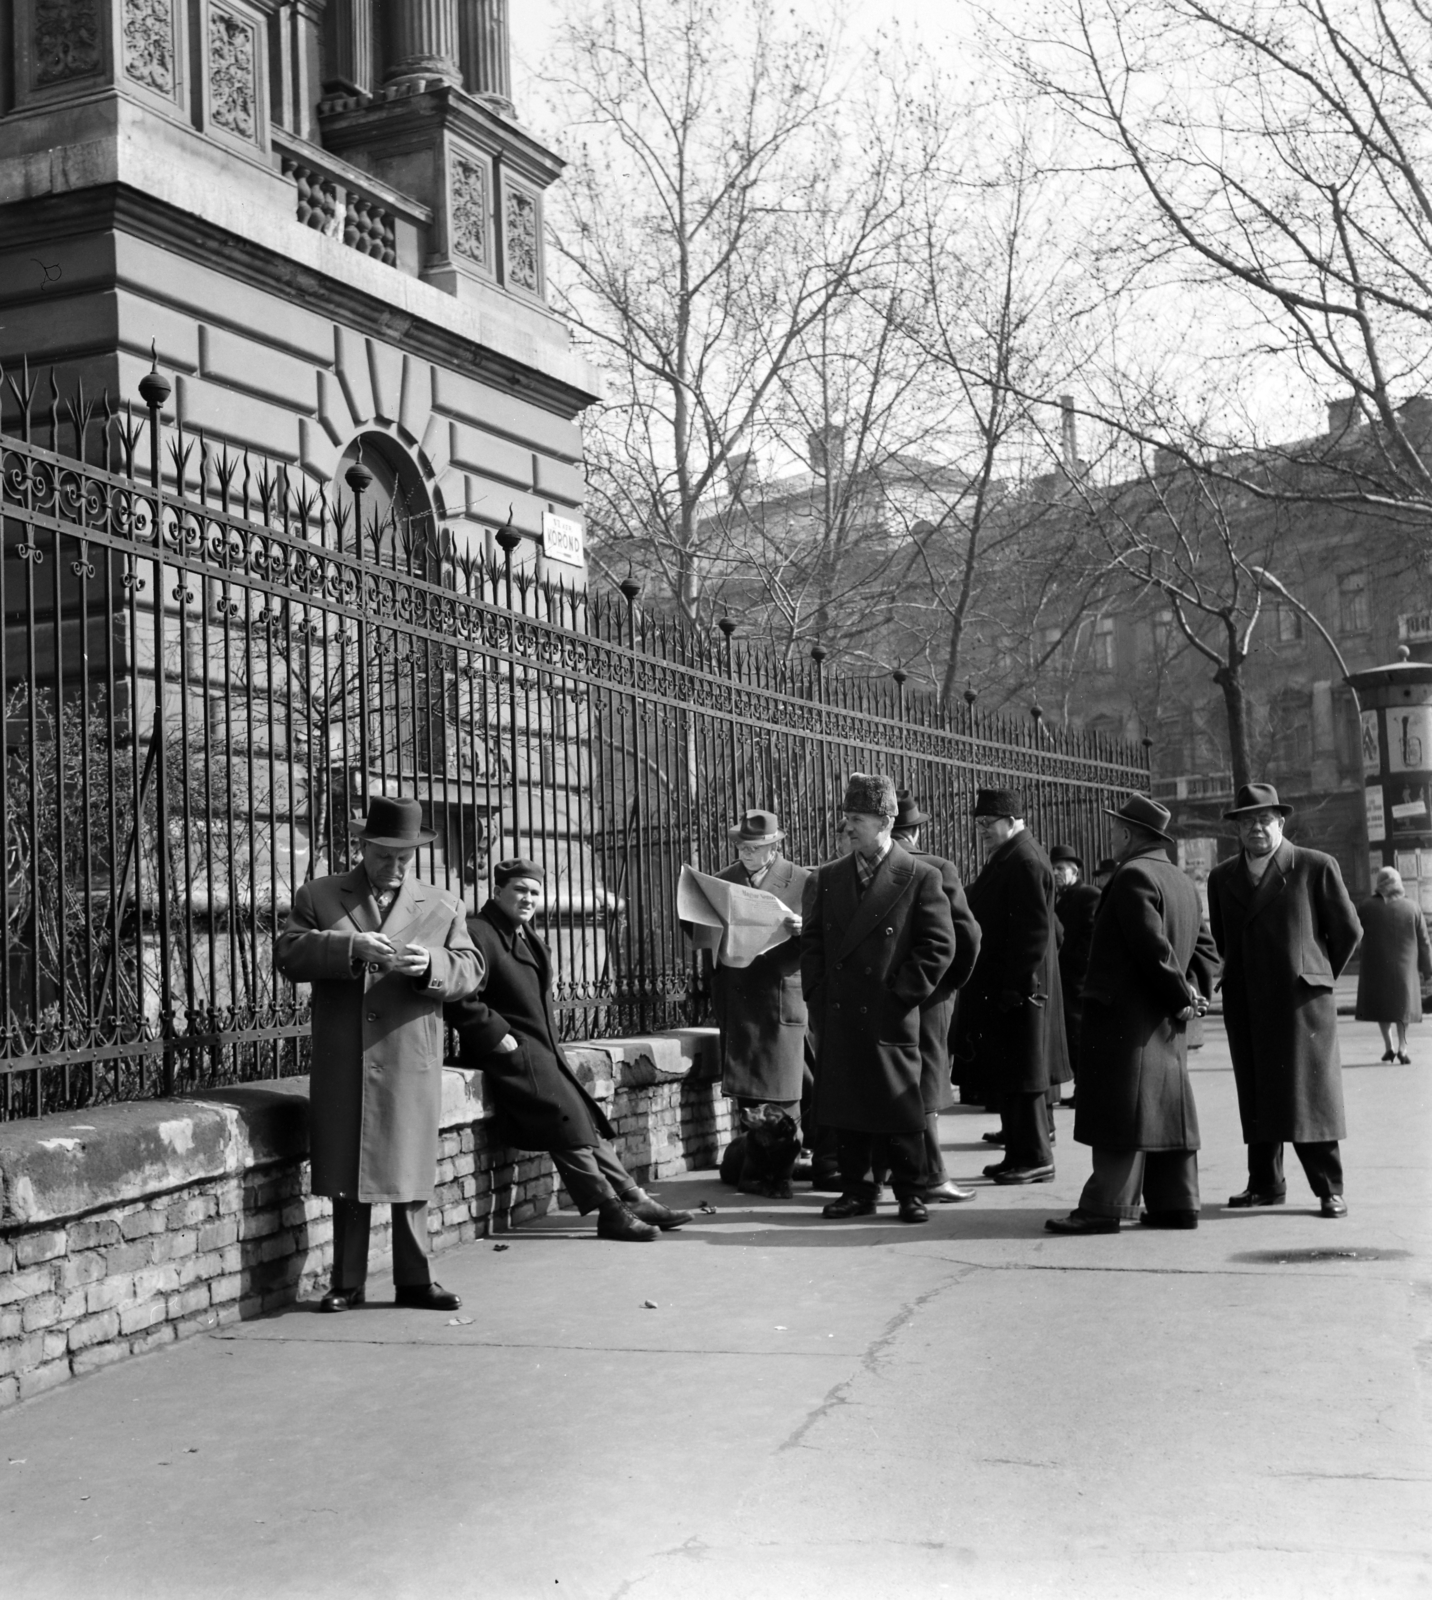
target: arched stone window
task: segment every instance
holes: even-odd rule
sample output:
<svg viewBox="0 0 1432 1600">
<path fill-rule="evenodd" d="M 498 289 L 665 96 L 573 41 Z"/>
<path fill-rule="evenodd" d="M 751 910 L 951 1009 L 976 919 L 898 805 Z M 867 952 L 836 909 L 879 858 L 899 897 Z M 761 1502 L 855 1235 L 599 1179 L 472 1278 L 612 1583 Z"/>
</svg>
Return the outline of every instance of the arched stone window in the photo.
<svg viewBox="0 0 1432 1600">
<path fill-rule="evenodd" d="M 341 456 L 336 477 L 337 498 L 343 505 L 351 505 L 352 497 L 346 474 L 359 459 L 371 475 L 371 482 L 363 492 L 361 552 L 364 557 L 433 581 L 441 581 L 440 544 L 433 500 L 420 468 L 405 448 L 388 434 L 368 430 L 358 436 Z M 353 538 L 351 521 L 347 538 Z"/>
</svg>

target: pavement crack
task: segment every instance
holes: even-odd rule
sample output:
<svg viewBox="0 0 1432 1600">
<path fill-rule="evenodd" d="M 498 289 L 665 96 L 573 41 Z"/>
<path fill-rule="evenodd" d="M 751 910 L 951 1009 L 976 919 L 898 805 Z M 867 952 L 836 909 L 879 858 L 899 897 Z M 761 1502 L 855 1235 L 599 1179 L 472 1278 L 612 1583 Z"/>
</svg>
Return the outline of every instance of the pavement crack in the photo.
<svg viewBox="0 0 1432 1600">
<path fill-rule="evenodd" d="M 1242 1268 L 1157 1266 L 1136 1264 L 1124 1265 L 1108 1265 L 1074 1262 L 978 1262 L 940 1255 L 940 1259 L 982 1271 L 1006 1272 L 1093 1273 L 1162 1276 L 1252 1277 L 1287 1279 L 1298 1278 L 1327 1279 L 1327 1272 L 1289 1270 L 1285 1267 L 1275 1267 L 1265 1272 Z M 1363 1281 L 1403 1283 L 1406 1279 L 1396 1274 L 1373 1274 L 1359 1273 Z"/>
<path fill-rule="evenodd" d="M 722 1356 L 744 1359 L 769 1359 L 773 1358 L 834 1360 L 848 1357 L 850 1352 L 825 1349 L 775 1348 L 752 1349 L 658 1346 L 627 1346 L 600 1344 L 561 1344 L 537 1341 L 509 1341 L 475 1338 L 458 1339 L 361 1337 L 349 1335 L 327 1339 L 270 1334 L 246 1335 L 241 1332 L 220 1332 L 210 1336 L 218 1341 L 239 1344 L 281 1344 L 295 1346 L 311 1345 L 329 1350 L 346 1345 L 358 1347 L 413 1347 L 460 1350 L 464 1349 L 525 1350 L 604 1354 Z"/>
</svg>

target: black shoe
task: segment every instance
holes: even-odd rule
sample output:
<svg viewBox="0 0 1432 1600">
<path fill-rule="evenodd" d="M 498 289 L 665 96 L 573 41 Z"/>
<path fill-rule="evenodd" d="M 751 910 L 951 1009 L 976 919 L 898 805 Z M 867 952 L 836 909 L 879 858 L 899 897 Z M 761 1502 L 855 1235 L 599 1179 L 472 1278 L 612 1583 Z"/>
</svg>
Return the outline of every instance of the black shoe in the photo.
<svg viewBox="0 0 1432 1600">
<path fill-rule="evenodd" d="M 900 1222 L 911 1224 L 927 1223 L 929 1219 L 928 1211 L 923 1201 L 917 1196 L 907 1196 L 899 1201 L 898 1213 Z"/>
<path fill-rule="evenodd" d="M 942 1204 L 971 1201 L 977 1198 L 977 1191 L 959 1188 L 953 1181 L 948 1179 L 942 1183 L 931 1187 L 926 1190 L 923 1197 L 927 1203 Z"/>
<path fill-rule="evenodd" d="M 597 1236 L 602 1239 L 624 1242 L 648 1242 L 659 1238 L 659 1227 L 640 1219 L 628 1205 L 618 1198 L 602 1201 L 598 1211 Z"/>
<path fill-rule="evenodd" d="M 1262 1194 L 1254 1191 L 1250 1188 L 1237 1194 L 1230 1196 L 1227 1204 L 1229 1208 L 1248 1208 L 1276 1206 L 1285 1204 L 1286 1198 L 1285 1192 Z"/>
<path fill-rule="evenodd" d="M 1166 1210 L 1152 1211 L 1146 1210 L 1140 1213 L 1139 1221 L 1142 1226 L 1158 1229 L 1196 1229 L 1199 1224 L 1199 1212 L 1189 1210 Z"/>
<path fill-rule="evenodd" d="M 1065 1218 L 1048 1218 L 1044 1225 L 1046 1231 L 1056 1234 L 1067 1235 L 1117 1234 L 1120 1230 L 1119 1219 L 1086 1215 L 1076 1209 Z"/>
<path fill-rule="evenodd" d="M 839 1198 L 828 1203 L 823 1207 L 822 1214 L 826 1219 L 839 1220 L 859 1216 L 875 1215 L 877 1207 L 874 1201 L 843 1193 Z"/>
<path fill-rule="evenodd" d="M 1347 1216 L 1349 1210 L 1342 1195 L 1330 1195 L 1322 1198 L 1320 1204 L 1320 1215 L 1325 1218 L 1341 1218 Z"/>
<path fill-rule="evenodd" d="M 365 1304 L 365 1290 L 362 1285 L 352 1288 L 345 1289 L 334 1287 L 320 1301 L 320 1311 L 326 1313 L 339 1313 Z"/>
<path fill-rule="evenodd" d="M 460 1308 L 461 1300 L 459 1294 L 444 1290 L 439 1283 L 395 1286 L 395 1304 L 401 1307 L 441 1311 L 454 1311 Z"/>
<path fill-rule="evenodd" d="M 626 1202 L 629 1211 L 642 1222 L 654 1225 L 662 1231 L 678 1228 L 693 1220 L 693 1214 L 685 1211 L 674 1211 L 647 1195 L 639 1200 Z"/>
<path fill-rule="evenodd" d="M 984 1177 L 995 1178 L 1000 1174 L 1010 1169 L 1010 1164 L 1007 1159 L 987 1166 L 982 1169 Z"/>
<path fill-rule="evenodd" d="M 1412 1059 L 1409 1053 L 1405 1051 L 1401 1051 L 1397 1053 L 1396 1059 L 1399 1064 L 1409 1065 L 1412 1064 Z"/>
<path fill-rule="evenodd" d="M 1050 1164 L 1036 1167 L 1007 1167 L 994 1173 L 993 1180 L 997 1185 L 1016 1185 L 1033 1183 L 1052 1182 L 1055 1176 L 1055 1167 Z"/>
<path fill-rule="evenodd" d="M 813 1169 L 810 1180 L 810 1188 L 812 1192 L 843 1193 L 842 1181 L 838 1172 L 825 1172 Z"/>
<path fill-rule="evenodd" d="M 982 1141 L 991 1145 L 1002 1148 L 1005 1142 L 1003 1135 L 999 1132 L 987 1132 L 981 1135 Z"/>
<path fill-rule="evenodd" d="M 1389 1049 L 1383 1053 L 1380 1060 L 1384 1063 L 1391 1063 L 1397 1060 L 1397 1053 Z"/>
</svg>

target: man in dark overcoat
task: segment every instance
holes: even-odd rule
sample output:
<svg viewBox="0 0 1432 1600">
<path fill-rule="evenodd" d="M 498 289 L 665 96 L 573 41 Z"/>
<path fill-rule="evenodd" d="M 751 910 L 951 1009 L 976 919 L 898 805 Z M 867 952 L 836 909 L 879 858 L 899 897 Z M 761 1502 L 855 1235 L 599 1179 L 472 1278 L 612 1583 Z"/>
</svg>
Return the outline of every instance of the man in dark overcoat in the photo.
<svg viewBox="0 0 1432 1600">
<path fill-rule="evenodd" d="M 1079 1042 L 1084 976 L 1088 963 L 1095 915 L 1100 901 L 1100 889 L 1082 881 L 1083 863 L 1077 852 L 1068 844 L 1056 844 L 1049 853 L 1056 886 L 1055 911 L 1062 932 L 1058 952 L 1067 1045 L 1071 1068 L 1077 1077 L 1080 1055 Z"/>
<path fill-rule="evenodd" d="M 897 814 L 892 836 L 912 857 L 937 867 L 949 905 L 956 938 L 956 956 L 934 994 L 920 1007 L 922 1084 L 925 1111 L 926 1203 L 956 1203 L 975 1199 L 977 1191 L 959 1188 L 949 1177 L 940 1143 L 939 1114 L 952 1103 L 949 1041 L 958 990 L 968 981 L 978 954 L 981 931 L 968 906 L 957 868 L 950 860 L 921 849 L 921 828 L 930 820 L 908 790 L 897 791 Z"/>
<path fill-rule="evenodd" d="M 1134 1216 L 1150 1227 L 1195 1228 L 1199 1219 L 1197 1152 L 1200 1144 L 1197 1115 L 1187 1068 L 1187 1023 L 1206 1006 L 1216 980 L 1217 958 L 1193 881 L 1169 859 L 1168 809 L 1144 796 L 1132 794 L 1118 810 L 1110 810 L 1119 865 L 1100 899 L 1087 964 L 1083 1040 L 1074 1138 L 1092 1147 L 1093 1172 L 1070 1216 L 1046 1221 L 1046 1230 L 1062 1234 L 1112 1233 Z"/>
<path fill-rule="evenodd" d="M 485 964 L 478 990 L 445 1010 L 446 1019 L 459 1035 L 462 1067 L 481 1070 L 497 1114 L 497 1136 L 518 1149 L 547 1152 L 581 1213 L 597 1212 L 599 1238 L 642 1243 L 691 1220 L 690 1213 L 672 1211 L 652 1198 L 628 1175 L 611 1143 L 613 1130 L 598 1106 L 572 1072 L 559 1043 L 550 1002 L 552 964 L 547 947 L 532 923 L 545 898 L 545 870 L 527 857 L 500 861 L 493 870 L 493 894 L 467 926 Z"/>
<path fill-rule="evenodd" d="M 982 937 L 974 972 L 960 995 L 954 1045 L 967 1073 L 989 1085 L 988 1094 L 1000 1106 L 1006 1158 L 985 1171 L 995 1182 L 1008 1185 L 1052 1181 L 1054 1174 L 1049 1097 L 1051 1088 L 1070 1079 L 1058 964 L 1053 872 L 1048 857 L 1025 826 L 1023 797 L 1013 790 L 978 790 L 974 816 L 985 865 L 967 891 L 970 908 L 980 925 Z"/>
<path fill-rule="evenodd" d="M 808 870 L 783 857 L 780 847 L 785 835 L 774 812 L 750 808 L 727 831 L 739 859 L 715 875 L 722 880 L 770 892 L 787 907 L 790 937 L 759 955 L 746 968 L 723 965 L 715 955 L 721 931 L 682 924 L 697 947 L 713 951 L 711 978 L 713 1008 L 720 1035 L 723 1090 L 747 1117 L 769 1104 L 787 1113 L 798 1123 L 806 1068 L 807 1011 L 800 983 L 800 912 Z M 794 1166 L 796 1150 L 779 1171 L 763 1161 L 755 1141 L 749 1140 L 738 1186 L 749 1193 L 785 1189 Z"/>
<path fill-rule="evenodd" d="M 476 989 L 482 970 L 458 899 L 411 876 L 417 847 L 436 836 L 422 825 L 418 800 L 373 798 L 365 823 L 353 825 L 362 850 L 361 864 L 348 873 L 312 880 L 298 888 L 288 921 L 275 942 L 275 964 L 283 977 L 312 984 L 312 1061 L 310 1081 L 310 1149 L 312 1193 L 333 1197 L 334 1251 L 330 1290 L 320 1304 L 325 1312 L 345 1311 L 364 1302 L 372 1204 L 390 1204 L 395 1294 L 399 1305 L 452 1310 L 460 1298 L 432 1282 L 427 1216 L 435 1181 L 440 1120 L 443 1046 L 442 1005 Z"/>
<path fill-rule="evenodd" d="M 801 967 L 803 987 L 817 1037 L 816 1099 L 819 1124 L 836 1130 L 843 1193 L 823 1209 L 829 1219 L 868 1215 L 876 1211 L 875 1142 L 880 1136 L 902 1222 L 926 1223 L 920 1006 L 936 992 L 956 954 L 955 933 L 939 870 L 909 855 L 890 835 L 897 809 L 894 784 L 888 777 L 855 773 L 846 785 L 843 819 L 852 854 L 818 869 L 808 882 L 803 910 Z"/>
<path fill-rule="evenodd" d="M 1238 825 L 1240 854 L 1214 868 L 1207 882 L 1212 933 L 1223 961 L 1224 1015 L 1248 1156 L 1248 1188 L 1228 1200 L 1233 1208 L 1278 1205 L 1286 1200 L 1282 1144 L 1291 1140 L 1325 1218 L 1346 1216 L 1339 1142 L 1345 1129 L 1334 985 L 1361 940 L 1361 927 L 1333 857 L 1291 844 L 1282 836 L 1290 807 L 1280 804 L 1274 786 L 1250 783 L 1239 790 L 1236 806 L 1224 815 Z"/>
</svg>

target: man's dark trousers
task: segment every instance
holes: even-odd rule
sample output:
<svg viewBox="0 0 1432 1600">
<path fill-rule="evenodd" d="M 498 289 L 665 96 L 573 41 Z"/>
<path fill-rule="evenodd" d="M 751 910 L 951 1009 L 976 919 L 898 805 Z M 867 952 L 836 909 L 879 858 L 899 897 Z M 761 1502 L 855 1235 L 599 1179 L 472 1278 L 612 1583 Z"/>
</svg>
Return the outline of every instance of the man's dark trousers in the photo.
<svg viewBox="0 0 1432 1600">
<path fill-rule="evenodd" d="M 1023 1169 L 1049 1166 L 1054 1162 L 1050 1133 L 1051 1116 L 1047 1090 L 1006 1095 L 1002 1105 L 1001 1118 L 1005 1144 L 1005 1162 L 1009 1167 Z"/>
<path fill-rule="evenodd" d="M 1338 1140 L 1294 1144 L 1293 1148 L 1301 1163 L 1313 1193 L 1320 1198 L 1343 1194 L 1343 1173 Z M 1247 1145 L 1250 1190 L 1259 1195 L 1276 1195 L 1286 1193 L 1283 1159 L 1284 1147 L 1282 1142 L 1258 1142 Z"/>
<path fill-rule="evenodd" d="M 842 1192 L 846 1195 L 871 1202 L 877 1198 L 879 1186 L 873 1167 L 876 1160 L 888 1163 L 889 1180 L 897 1200 L 922 1197 L 928 1184 L 925 1157 L 924 1132 L 923 1128 L 912 1132 L 879 1134 L 841 1129 L 836 1133 Z"/>
<path fill-rule="evenodd" d="M 355 1289 L 366 1284 L 372 1205 L 345 1197 L 333 1199 L 334 1245 L 331 1284 L 335 1291 Z M 394 1282 L 397 1287 L 420 1287 L 431 1282 L 431 1252 L 428 1236 L 428 1201 L 393 1203 L 390 1208 Z"/>
</svg>

